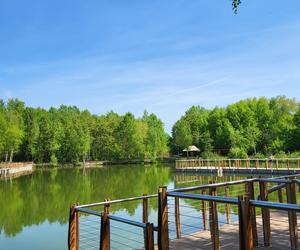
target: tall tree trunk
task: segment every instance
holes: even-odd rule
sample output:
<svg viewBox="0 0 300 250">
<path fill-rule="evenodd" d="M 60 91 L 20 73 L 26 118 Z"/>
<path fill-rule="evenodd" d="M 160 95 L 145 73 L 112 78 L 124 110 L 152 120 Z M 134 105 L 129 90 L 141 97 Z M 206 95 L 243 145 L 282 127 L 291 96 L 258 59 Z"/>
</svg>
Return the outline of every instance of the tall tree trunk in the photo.
<svg viewBox="0 0 300 250">
<path fill-rule="evenodd" d="M 8 160 L 8 152 L 6 150 L 5 157 L 5 162 L 9 161 Z"/>
<path fill-rule="evenodd" d="M 11 163 L 13 159 L 13 155 L 14 151 L 12 150 L 11 150 L 9 162 Z"/>
</svg>

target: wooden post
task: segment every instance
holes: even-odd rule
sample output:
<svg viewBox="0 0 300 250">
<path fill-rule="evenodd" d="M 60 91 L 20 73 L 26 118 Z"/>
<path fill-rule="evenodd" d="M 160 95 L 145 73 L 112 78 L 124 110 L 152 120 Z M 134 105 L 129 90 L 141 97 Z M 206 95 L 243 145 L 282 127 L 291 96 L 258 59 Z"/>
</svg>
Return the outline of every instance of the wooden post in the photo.
<svg viewBox="0 0 300 250">
<path fill-rule="evenodd" d="M 161 250 L 169 250 L 169 241 L 168 222 L 168 215 L 167 196 L 167 188 L 165 187 L 161 187 L 159 188 L 158 199 L 158 249 Z"/>
<path fill-rule="evenodd" d="M 100 250 L 110 250 L 110 223 L 108 215 L 109 215 L 109 206 L 111 205 L 104 205 L 103 213 L 102 213 L 101 217 L 101 221 L 100 240 Z M 105 201 L 110 201 L 107 199 L 105 199 Z"/>
<path fill-rule="evenodd" d="M 231 222 L 231 213 L 230 204 L 226 203 L 225 205 L 226 213 L 226 218 L 227 224 L 230 224 Z M 229 187 L 227 186 L 225 186 L 225 197 L 229 197 Z"/>
<path fill-rule="evenodd" d="M 146 235 L 145 240 L 146 238 L 145 245 L 145 250 L 154 250 L 154 228 L 153 223 L 148 223 L 150 222 L 146 223 L 146 227 L 145 230 L 146 234 L 144 235 Z"/>
<path fill-rule="evenodd" d="M 249 201 L 249 197 L 244 197 L 244 200 L 241 195 L 238 199 L 238 207 L 239 227 L 239 242 L 240 240 L 239 249 L 242 250 L 253 250 L 253 234 L 252 223 L 251 223 L 253 215 L 250 208 Z"/>
<path fill-rule="evenodd" d="M 297 215 L 295 211 L 288 211 L 289 227 L 290 239 L 291 245 L 291 249 L 298 249 L 298 240 L 297 221 Z M 288 183 L 286 187 L 287 203 L 296 204 L 297 204 L 296 198 L 295 183 Z"/>
<path fill-rule="evenodd" d="M 179 199 L 178 197 L 175 197 L 175 219 L 176 229 L 177 239 L 180 239 L 181 237 L 181 230 L 180 215 Z"/>
<path fill-rule="evenodd" d="M 69 220 L 68 239 L 68 249 L 71 250 L 78 250 L 80 247 L 80 239 L 79 241 L 80 236 L 79 231 L 79 215 L 75 208 L 76 206 L 76 204 L 72 204 L 69 211 Z"/>
<path fill-rule="evenodd" d="M 280 203 L 284 203 L 283 202 L 282 189 L 278 189 L 278 200 Z"/>
<path fill-rule="evenodd" d="M 143 223 L 147 223 L 148 221 L 148 198 L 143 198 Z M 147 196 L 147 194 L 143 194 L 143 196 Z"/>
<path fill-rule="evenodd" d="M 254 247 L 257 247 L 258 245 L 258 235 L 257 231 L 256 214 L 256 210 L 254 206 L 250 206 L 249 210 L 250 210 L 251 215 L 250 220 L 251 225 L 252 223 L 252 231 L 253 243 Z M 246 195 L 246 199 L 253 200 L 255 200 L 254 183 L 255 182 L 250 182 L 246 184 L 246 191 L 247 189 Z"/>
<path fill-rule="evenodd" d="M 262 208 L 262 220 L 263 228 L 264 242 L 264 246 L 271 246 L 271 242 L 270 223 L 270 212 L 268 208 Z M 266 201 L 268 200 L 267 193 L 267 187 L 266 182 L 262 181 L 259 181 L 260 193 L 261 200 Z"/>
<path fill-rule="evenodd" d="M 220 248 L 219 236 L 218 217 L 217 206 L 216 202 L 210 201 L 209 204 L 210 204 L 209 211 L 210 231 L 212 243 L 212 249 L 215 250 L 219 250 Z M 216 195 L 216 189 L 214 188 L 209 188 L 209 195 L 214 196 Z M 212 184 L 211 181 L 210 184 Z"/>
<path fill-rule="evenodd" d="M 203 224 L 203 228 L 204 230 L 208 230 L 207 215 L 206 211 L 207 207 L 206 205 L 206 201 L 202 200 L 201 202 L 202 214 Z M 206 194 L 206 191 L 205 190 L 201 190 L 201 194 L 204 195 Z"/>
<path fill-rule="evenodd" d="M 103 212 L 101 216 L 101 222 L 100 239 L 100 250 L 110 250 L 110 222 L 108 217 L 108 213 L 104 212 Z"/>
<path fill-rule="evenodd" d="M 148 198 L 143 198 L 143 219 L 142 217 L 143 223 L 148 223 Z M 144 228 L 144 239 L 145 245 L 146 247 L 147 242 L 148 238 L 147 240 L 147 228 Z M 147 196 L 147 194 L 143 194 L 143 196 Z"/>
</svg>

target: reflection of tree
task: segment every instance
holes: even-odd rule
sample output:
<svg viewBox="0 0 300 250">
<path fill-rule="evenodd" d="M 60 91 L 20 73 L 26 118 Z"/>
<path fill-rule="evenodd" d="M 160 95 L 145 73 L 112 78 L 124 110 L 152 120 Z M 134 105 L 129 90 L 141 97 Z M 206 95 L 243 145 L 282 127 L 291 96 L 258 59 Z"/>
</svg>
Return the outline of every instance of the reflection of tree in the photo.
<svg viewBox="0 0 300 250">
<path fill-rule="evenodd" d="M 81 204 L 103 201 L 105 198 L 116 199 L 128 197 L 139 196 L 145 193 L 149 194 L 156 193 L 159 186 L 168 184 L 171 179 L 171 171 L 169 167 L 160 167 L 152 166 L 148 167 L 134 166 L 114 166 L 95 169 L 86 169 L 83 175 L 83 169 L 40 170 L 38 170 L 30 176 L 24 176 L 11 182 L 13 183 L 0 182 L 0 231 L 4 231 L 7 236 L 13 236 L 22 231 L 22 227 L 42 223 L 47 219 L 50 223 L 57 222 L 62 224 L 67 223 L 68 217 L 68 209 L 71 203 L 78 202 Z M 121 210 L 126 210 L 130 215 L 134 214 L 137 208 L 142 203 L 138 202 L 129 202 L 111 205 L 110 211 L 115 212 Z M 150 207 L 155 208 L 157 203 L 155 199 L 155 202 L 150 202 Z"/>
</svg>

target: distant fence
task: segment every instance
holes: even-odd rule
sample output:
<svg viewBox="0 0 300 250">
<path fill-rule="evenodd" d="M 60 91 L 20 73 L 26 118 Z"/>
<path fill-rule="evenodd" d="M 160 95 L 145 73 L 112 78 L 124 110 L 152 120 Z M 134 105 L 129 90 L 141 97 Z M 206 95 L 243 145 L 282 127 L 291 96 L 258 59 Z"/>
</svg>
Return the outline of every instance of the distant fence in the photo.
<svg viewBox="0 0 300 250">
<path fill-rule="evenodd" d="M 18 168 L 22 167 L 31 166 L 33 165 L 33 162 L 10 162 L 12 163 L 8 162 L 0 162 L 0 168 Z"/>
<path fill-rule="evenodd" d="M 186 168 L 225 168 L 232 169 L 230 168 L 238 169 L 242 168 L 249 169 L 257 169 L 261 168 L 266 169 L 281 169 L 283 168 L 288 170 L 293 169 L 300 169 L 300 158 L 283 158 L 267 159 L 269 158 L 263 159 L 204 159 L 199 158 L 195 159 L 176 160 L 175 164 L 177 169 Z"/>
</svg>

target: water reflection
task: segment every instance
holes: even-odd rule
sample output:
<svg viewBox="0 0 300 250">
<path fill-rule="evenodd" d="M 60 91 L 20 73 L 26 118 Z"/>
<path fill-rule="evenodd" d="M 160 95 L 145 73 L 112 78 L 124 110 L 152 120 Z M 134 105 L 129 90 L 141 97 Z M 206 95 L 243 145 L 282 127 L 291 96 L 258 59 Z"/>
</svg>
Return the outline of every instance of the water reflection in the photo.
<svg viewBox="0 0 300 250">
<path fill-rule="evenodd" d="M 233 176 L 216 177 L 209 175 L 202 176 L 198 175 L 193 175 L 175 174 L 173 167 L 166 165 L 161 165 L 157 166 L 118 166 L 88 169 L 62 169 L 40 170 L 35 171 L 32 175 L 24 176 L 14 180 L 0 181 L 0 249 L 19 249 L 22 244 L 26 241 L 29 245 L 31 249 L 46 249 L 44 243 L 49 241 L 49 237 L 50 231 L 52 236 L 56 239 L 57 249 L 66 249 L 68 210 L 70 204 L 77 201 L 81 204 L 97 202 L 102 201 L 107 198 L 111 199 L 116 199 L 128 197 L 139 196 L 145 193 L 148 194 L 156 193 L 159 186 L 168 186 L 168 188 L 181 187 L 203 184 L 211 180 L 216 182 L 233 180 L 247 177 Z M 141 220 L 141 205 L 139 201 L 116 204 L 112 205 L 110 209 L 112 213 L 122 214 L 137 220 Z M 150 216 L 150 220 L 156 222 L 156 209 L 157 203 L 156 199 L 151 199 L 149 203 Z M 238 187 L 231 187 L 232 191 L 240 192 Z M 194 211 L 199 212 L 200 207 L 196 203 Z M 192 201 L 181 201 L 192 206 Z M 49 234 L 44 229 L 49 228 Z M 27 238 L 31 238 L 31 245 Z"/>
</svg>

